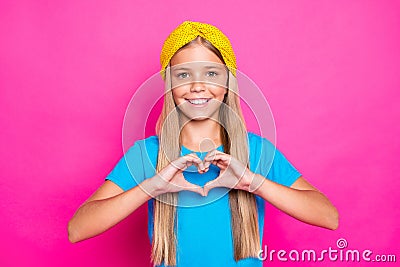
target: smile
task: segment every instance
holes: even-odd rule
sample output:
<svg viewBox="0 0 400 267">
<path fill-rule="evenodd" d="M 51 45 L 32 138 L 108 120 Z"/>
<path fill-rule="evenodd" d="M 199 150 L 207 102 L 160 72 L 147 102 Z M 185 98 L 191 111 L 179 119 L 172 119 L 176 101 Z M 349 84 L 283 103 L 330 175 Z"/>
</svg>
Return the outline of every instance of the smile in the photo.
<svg viewBox="0 0 400 267">
<path fill-rule="evenodd" d="M 194 105 L 202 105 L 210 101 L 211 100 L 210 98 L 204 99 L 206 98 L 203 98 L 199 99 L 186 99 L 188 102 Z"/>
</svg>

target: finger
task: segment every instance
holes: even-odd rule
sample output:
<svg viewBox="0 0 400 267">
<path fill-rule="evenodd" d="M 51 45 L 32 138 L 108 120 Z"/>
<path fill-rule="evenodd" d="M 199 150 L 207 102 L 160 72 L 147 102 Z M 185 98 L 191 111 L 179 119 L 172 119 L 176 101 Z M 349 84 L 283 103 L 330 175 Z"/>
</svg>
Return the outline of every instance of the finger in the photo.
<svg viewBox="0 0 400 267">
<path fill-rule="evenodd" d="M 185 190 L 191 191 L 197 193 L 203 196 L 205 196 L 204 193 L 204 189 L 201 187 L 197 185 L 191 183 L 186 180 L 185 181 L 184 179 L 182 187 L 184 191 Z"/>
<path fill-rule="evenodd" d="M 231 159 L 231 156 L 227 154 L 223 154 L 225 153 L 221 154 L 216 154 L 213 156 L 213 160 L 216 161 L 216 160 L 221 161 L 223 161 L 229 163 Z"/>
<path fill-rule="evenodd" d="M 206 155 L 203 161 L 204 161 L 204 165 L 207 169 L 212 164 L 216 165 L 217 161 L 218 162 L 220 157 L 217 158 L 217 155 L 223 154 L 224 155 L 228 155 L 224 153 L 217 150 L 212 150 Z"/>
<path fill-rule="evenodd" d="M 220 187 L 224 187 L 218 183 L 218 181 L 219 177 L 206 183 L 203 188 L 204 188 L 204 192 L 207 196 L 209 192 L 209 191 L 214 188 Z"/>
<path fill-rule="evenodd" d="M 199 194 L 204 197 L 205 195 L 206 197 L 206 195 L 203 188 L 199 186 L 194 187 L 189 189 L 188 190 Z"/>
<path fill-rule="evenodd" d="M 215 165 L 221 169 L 226 169 L 226 167 L 227 165 L 218 161 L 217 161 L 213 164 Z"/>
<path fill-rule="evenodd" d="M 203 174 L 209 171 L 209 168 L 205 168 L 202 170 L 198 169 L 198 172 L 201 174 Z"/>
<path fill-rule="evenodd" d="M 207 196 L 210 190 L 214 188 L 211 184 L 207 183 L 206 184 L 203 188 L 204 194 Z"/>
<path fill-rule="evenodd" d="M 207 153 L 204 159 L 204 160 L 209 161 L 213 159 L 217 153 L 221 152 L 219 151 L 214 149 Z"/>
<path fill-rule="evenodd" d="M 206 157 L 210 156 L 213 157 L 214 155 L 221 154 L 229 155 L 216 149 L 213 150 L 209 151 L 206 156 Z"/>
<path fill-rule="evenodd" d="M 205 161 L 204 164 L 205 169 L 207 169 L 208 170 L 211 164 L 211 162 L 209 161 Z"/>
<path fill-rule="evenodd" d="M 217 184 L 213 183 L 215 184 L 210 184 L 203 187 L 204 193 L 206 196 L 208 195 L 209 191 L 213 189 L 213 188 L 220 187 L 222 186 L 217 186 Z"/>
<path fill-rule="evenodd" d="M 208 161 L 211 165 L 211 163 L 215 165 L 218 163 L 222 163 L 227 166 L 230 164 L 231 160 L 231 156 L 227 154 L 216 154 L 211 156 L 213 156 L 213 158 L 212 159 L 211 157 L 206 160 L 207 163 Z"/>
<path fill-rule="evenodd" d="M 227 161 L 219 160 L 214 160 L 209 163 L 212 164 L 220 168 L 221 169 L 227 169 L 229 165 Z"/>
<path fill-rule="evenodd" d="M 193 154 L 190 154 L 180 157 L 172 162 L 171 161 L 171 165 L 180 170 L 183 171 L 193 164 L 198 165 L 202 162 L 200 158 L 199 159 L 195 153 L 191 153 Z"/>
<path fill-rule="evenodd" d="M 188 167 L 187 164 L 187 159 L 183 157 L 180 157 L 176 159 L 169 164 L 174 167 L 176 169 L 183 171 Z"/>
<path fill-rule="evenodd" d="M 199 171 L 200 172 L 204 172 L 204 171 L 206 168 L 203 161 L 200 161 L 197 166 Z"/>
<path fill-rule="evenodd" d="M 198 154 L 192 153 L 187 155 L 188 159 L 188 161 L 186 161 L 192 165 L 196 165 L 199 171 L 200 172 L 204 171 L 205 168 L 204 163 L 197 155 Z"/>
<path fill-rule="evenodd" d="M 211 189 L 206 188 L 208 187 L 203 187 L 203 196 L 208 196 L 208 194 L 210 190 Z"/>
</svg>

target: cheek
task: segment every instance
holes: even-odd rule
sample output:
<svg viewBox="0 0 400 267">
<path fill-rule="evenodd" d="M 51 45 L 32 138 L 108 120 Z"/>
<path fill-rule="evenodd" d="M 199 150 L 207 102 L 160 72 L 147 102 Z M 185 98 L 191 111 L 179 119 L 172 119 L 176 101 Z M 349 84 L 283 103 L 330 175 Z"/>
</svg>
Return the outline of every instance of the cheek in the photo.
<svg viewBox="0 0 400 267">
<path fill-rule="evenodd" d="M 213 91 L 214 96 L 219 100 L 223 101 L 221 100 L 223 100 L 226 93 L 227 93 L 227 89 L 226 88 L 218 87 L 220 88 L 215 88 Z"/>
<path fill-rule="evenodd" d="M 182 100 L 182 98 L 184 94 L 185 90 L 183 90 L 180 88 L 174 88 L 176 89 L 172 89 L 172 95 L 175 102 L 183 101 Z"/>
<path fill-rule="evenodd" d="M 188 85 L 181 85 L 181 86 L 173 88 L 172 91 L 173 95 L 177 97 L 182 97 L 189 92 L 190 92 L 190 86 Z"/>
</svg>

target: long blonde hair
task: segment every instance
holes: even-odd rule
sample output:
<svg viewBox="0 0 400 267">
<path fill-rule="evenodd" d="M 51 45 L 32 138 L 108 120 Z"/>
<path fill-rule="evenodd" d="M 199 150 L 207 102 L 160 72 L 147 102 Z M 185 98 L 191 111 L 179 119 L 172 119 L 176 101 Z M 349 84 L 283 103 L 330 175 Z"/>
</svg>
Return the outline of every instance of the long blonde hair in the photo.
<svg viewBox="0 0 400 267">
<path fill-rule="evenodd" d="M 260 249 L 260 236 L 258 226 L 258 217 L 255 196 L 247 191 L 231 189 L 229 193 L 229 198 L 231 213 L 231 220 L 233 240 L 234 258 L 237 261 L 244 258 L 251 257 L 256 257 Z M 223 152 L 231 155 L 248 167 L 249 151 L 247 140 L 247 132 L 240 105 L 236 78 L 229 72 L 229 89 L 220 108 L 219 117 L 219 122 L 224 127 L 220 127 L 220 134 L 224 150 Z M 160 265 L 164 262 L 166 266 L 176 266 L 176 251 L 177 241 L 174 229 L 177 221 L 176 214 L 176 206 L 178 202 L 178 193 L 166 193 L 156 197 L 154 201 L 154 223 L 151 259 L 155 265 Z M 164 97 L 164 102 L 162 111 L 156 125 L 156 132 L 159 138 L 159 145 L 158 158 L 156 170 L 158 172 L 168 165 L 170 161 L 176 159 L 180 154 L 180 147 L 179 138 L 180 134 L 179 121 L 179 114 L 176 109 L 169 83 L 170 75 L 166 75 L 166 91 Z M 211 43 L 201 37 L 200 36 L 187 45 L 180 49 L 199 41 L 212 51 L 223 61 L 221 54 Z M 232 141 L 229 135 L 233 135 L 234 141 Z M 237 116 L 230 115 L 233 111 Z"/>
</svg>

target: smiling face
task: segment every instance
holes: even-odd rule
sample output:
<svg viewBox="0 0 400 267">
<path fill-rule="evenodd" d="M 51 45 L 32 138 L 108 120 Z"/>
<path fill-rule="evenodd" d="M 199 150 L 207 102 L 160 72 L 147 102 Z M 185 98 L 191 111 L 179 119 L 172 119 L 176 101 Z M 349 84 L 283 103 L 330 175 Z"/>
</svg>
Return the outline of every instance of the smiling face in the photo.
<svg viewBox="0 0 400 267">
<path fill-rule="evenodd" d="M 201 120 L 209 118 L 217 119 L 220 106 L 228 89 L 226 87 L 228 74 L 226 66 L 216 54 L 201 44 L 195 43 L 180 50 L 172 57 L 170 62 L 171 68 L 171 75 L 172 93 L 175 103 L 182 114 L 191 120 Z"/>
</svg>

